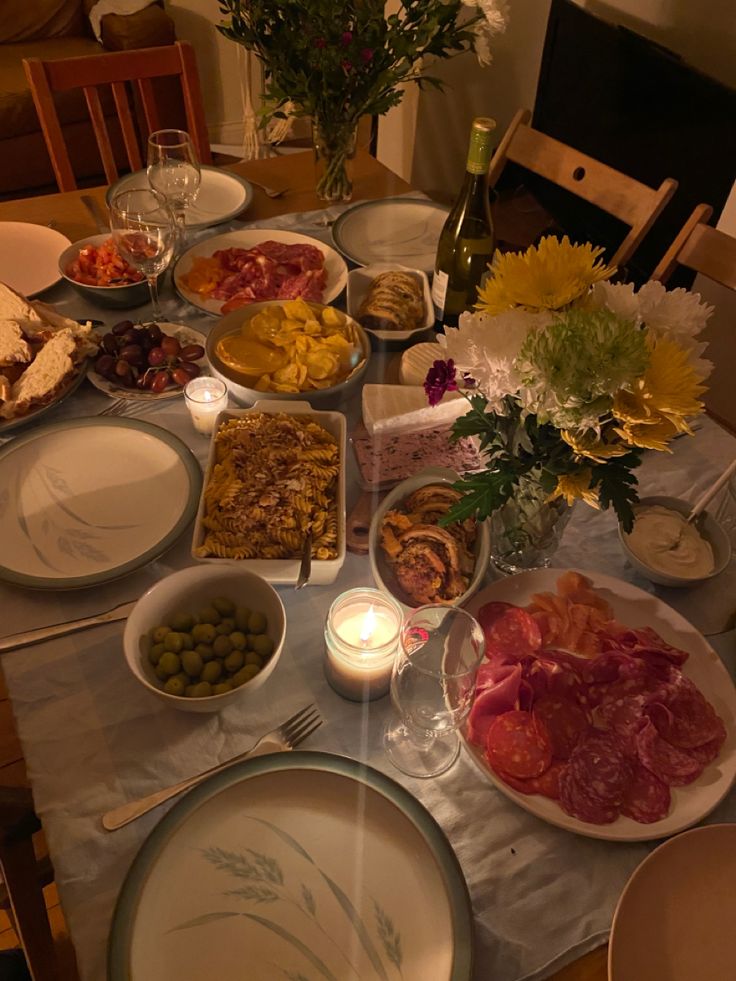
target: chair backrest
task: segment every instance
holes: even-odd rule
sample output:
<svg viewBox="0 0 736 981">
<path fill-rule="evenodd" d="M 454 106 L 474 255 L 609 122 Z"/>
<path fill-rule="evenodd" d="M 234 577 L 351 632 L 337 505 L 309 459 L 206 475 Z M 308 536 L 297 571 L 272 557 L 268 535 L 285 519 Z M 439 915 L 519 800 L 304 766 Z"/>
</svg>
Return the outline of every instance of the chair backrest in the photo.
<svg viewBox="0 0 736 981">
<path fill-rule="evenodd" d="M 707 224 L 713 210 L 709 204 L 700 204 L 695 209 L 653 272 L 652 278 L 666 283 L 678 265 L 683 265 L 732 290 L 736 290 L 736 238 Z"/>
<path fill-rule="evenodd" d="M 674 193 L 678 183 L 673 179 L 666 178 L 658 188 L 654 189 L 531 127 L 529 110 L 519 110 L 493 156 L 489 169 L 489 185 L 494 187 L 508 160 L 518 164 L 572 193 L 620 220 L 629 227 L 629 231 L 610 260 L 611 265 L 622 266 L 627 262 Z"/>
<path fill-rule="evenodd" d="M 48 151 L 60 191 L 76 190 L 77 186 L 54 100 L 53 94 L 78 89 L 83 90 L 108 183 L 114 182 L 119 176 L 108 128 L 100 98 L 99 86 L 110 85 L 130 168 L 137 171 L 144 166 L 141 149 L 151 132 L 166 127 L 161 119 L 153 83 L 156 78 L 178 77 L 181 87 L 188 129 L 202 163 L 212 162 L 198 73 L 193 49 L 188 42 L 177 42 L 173 45 L 53 60 L 24 59 L 24 66 Z M 131 109 L 128 84 L 137 97 Z"/>
</svg>

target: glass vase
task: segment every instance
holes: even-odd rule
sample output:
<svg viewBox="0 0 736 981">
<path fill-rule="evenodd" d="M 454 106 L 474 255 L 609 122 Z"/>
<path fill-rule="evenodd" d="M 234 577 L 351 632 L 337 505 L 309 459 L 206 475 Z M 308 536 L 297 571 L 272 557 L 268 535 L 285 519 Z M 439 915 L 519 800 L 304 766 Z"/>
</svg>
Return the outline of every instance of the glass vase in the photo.
<svg viewBox="0 0 736 981">
<path fill-rule="evenodd" d="M 357 123 L 337 119 L 329 121 L 314 119 L 312 129 L 317 182 L 316 187 L 317 197 L 328 203 L 351 201 L 353 191 L 352 176 L 352 162 L 355 156 L 357 128 Z"/>
<path fill-rule="evenodd" d="M 491 559 L 498 570 L 505 574 L 513 574 L 523 571 L 549 567 L 573 510 L 561 497 L 550 502 L 549 491 L 543 488 L 535 475 L 522 478 L 514 493 L 513 497 L 491 515 Z"/>
</svg>

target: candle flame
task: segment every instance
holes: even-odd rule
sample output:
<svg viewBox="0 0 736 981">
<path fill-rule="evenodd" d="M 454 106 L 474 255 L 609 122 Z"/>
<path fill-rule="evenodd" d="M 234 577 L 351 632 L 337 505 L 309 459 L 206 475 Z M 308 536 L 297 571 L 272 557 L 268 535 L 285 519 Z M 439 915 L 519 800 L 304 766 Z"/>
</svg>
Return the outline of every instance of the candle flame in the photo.
<svg viewBox="0 0 736 981">
<path fill-rule="evenodd" d="M 360 638 L 361 644 L 366 645 L 371 639 L 375 630 L 376 623 L 376 619 L 373 606 L 371 605 L 364 617 L 360 634 Z"/>
</svg>

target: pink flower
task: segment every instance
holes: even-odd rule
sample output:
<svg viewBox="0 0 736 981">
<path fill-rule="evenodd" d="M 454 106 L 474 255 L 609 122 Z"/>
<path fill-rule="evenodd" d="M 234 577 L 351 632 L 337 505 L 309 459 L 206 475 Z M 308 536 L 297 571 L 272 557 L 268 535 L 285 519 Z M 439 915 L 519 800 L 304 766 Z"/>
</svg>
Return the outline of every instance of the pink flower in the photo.
<svg viewBox="0 0 736 981">
<path fill-rule="evenodd" d="M 326 46 L 326 41 L 323 37 L 319 37 L 314 40 L 314 46 L 319 49 L 324 49 Z"/>
<path fill-rule="evenodd" d="M 342 59 L 341 66 L 345 72 L 349 72 L 353 67 L 352 62 L 348 59 Z"/>
<path fill-rule="evenodd" d="M 348 47 L 351 44 L 353 36 L 352 32 L 348 31 L 344 31 L 341 37 L 341 42 L 344 47 Z"/>
<path fill-rule="evenodd" d="M 445 360 L 436 360 L 428 372 L 424 384 L 424 388 L 430 405 L 433 406 L 439 403 L 446 392 L 457 390 L 456 371 L 453 359 Z"/>
<path fill-rule="evenodd" d="M 370 63 L 373 58 L 374 52 L 372 49 L 365 48 L 360 51 L 360 56 L 363 63 L 366 64 Z"/>
</svg>

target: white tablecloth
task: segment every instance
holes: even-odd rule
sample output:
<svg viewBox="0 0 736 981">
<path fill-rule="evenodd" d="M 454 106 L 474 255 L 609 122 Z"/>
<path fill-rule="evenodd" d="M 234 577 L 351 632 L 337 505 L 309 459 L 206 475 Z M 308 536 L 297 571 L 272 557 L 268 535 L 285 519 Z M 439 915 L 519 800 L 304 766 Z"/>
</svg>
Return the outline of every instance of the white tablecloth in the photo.
<svg viewBox="0 0 736 981">
<path fill-rule="evenodd" d="M 322 673 L 324 619 L 331 601 L 344 589 L 371 581 L 367 558 L 350 554 L 336 584 L 302 590 L 279 587 L 290 625 L 282 660 L 255 703 L 235 704 L 220 714 L 199 716 L 166 709 L 129 675 L 121 651 L 122 624 L 106 626 L 4 656 L 3 665 L 37 806 L 46 830 L 60 895 L 85 981 L 98 981 L 105 976 L 105 950 L 114 902 L 132 859 L 165 807 L 112 835 L 101 830 L 100 816 L 112 807 L 230 758 L 306 703 L 314 701 L 327 722 L 306 744 L 311 749 L 350 755 L 390 774 L 418 797 L 444 829 L 462 865 L 472 897 L 477 938 L 476 981 L 506 981 L 542 977 L 605 940 L 615 903 L 629 875 L 650 849 L 647 844 L 615 844 L 579 837 L 543 823 L 506 799 L 463 756 L 448 773 L 434 780 L 416 781 L 398 774 L 383 756 L 380 732 L 391 707 L 388 698 L 363 706 L 343 700 L 328 687 Z M 140 595 L 148 585 L 175 569 L 191 564 L 189 531 L 168 554 L 144 570 L 115 583 L 71 593 L 39 593 L 0 585 L 3 634 L 97 612 Z M 640 474 L 642 492 L 693 496 L 709 483 L 736 451 L 736 441 L 707 419 L 695 438 L 677 440 L 673 456 L 649 454 Z M 613 514 L 598 514 L 579 505 L 567 530 L 555 564 L 603 571 L 654 590 L 626 566 L 617 541 Z M 716 585 L 659 594 L 709 634 L 723 629 L 736 593 L 723 587 L 736 579 L 733 568 Z M 177 433 L 204 461 L 208 441 L 194 433 L 181 399 L 163 403 L 146 419 Z M 98 412 L 105 397 L 86 386 L 48 420 Z M 77 295 L 59 286 L 48 297 L 71 316 L 105 316 L 109 324 L 120 318 L 86 306 Z M 204 329 L 214 322 L 168 294 L 163 303 L 168 317 Z M 736 635 L 730 632 L 712 640 L 733 675 L 736 656 Z M 310 215 L 270 222 L 327 237 Z M 736 795 L 732 792 L 707 821 L 736 821 Z M 359 399 L 346 407 L 350 421 L 358 419 Z M 383 360 L 375 358 L 370 375 L 376 381 Z M 352 479 L 348 505 L 358 493 Z"/>
</svg>

